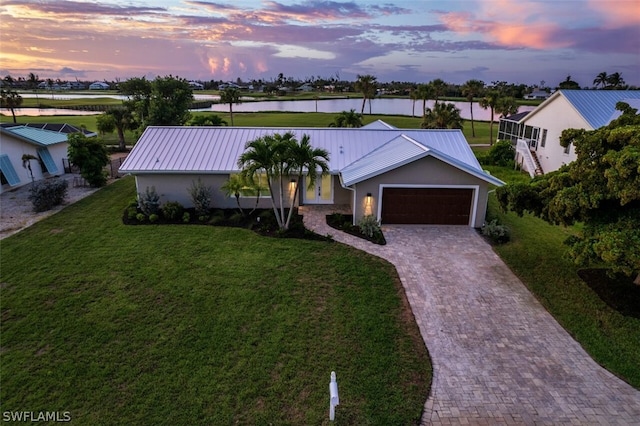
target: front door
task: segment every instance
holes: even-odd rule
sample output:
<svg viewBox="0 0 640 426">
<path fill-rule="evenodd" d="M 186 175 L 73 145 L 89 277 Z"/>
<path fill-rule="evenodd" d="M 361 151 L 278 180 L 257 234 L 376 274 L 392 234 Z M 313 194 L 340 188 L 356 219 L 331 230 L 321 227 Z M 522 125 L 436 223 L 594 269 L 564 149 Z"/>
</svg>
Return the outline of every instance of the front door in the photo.
<svg viewBox="0 0 640 426">
<path fill-rule="evenodd" d="M 318 175 L 313 185 L 309 188 L 307 178 L 305 175 L 304 182 L 305 193 L 304 202 L 306 204 L 331 204 L 333 201 L 333 193 L 332 176 L 328 174 L 323 176 Z"/>
</svg>

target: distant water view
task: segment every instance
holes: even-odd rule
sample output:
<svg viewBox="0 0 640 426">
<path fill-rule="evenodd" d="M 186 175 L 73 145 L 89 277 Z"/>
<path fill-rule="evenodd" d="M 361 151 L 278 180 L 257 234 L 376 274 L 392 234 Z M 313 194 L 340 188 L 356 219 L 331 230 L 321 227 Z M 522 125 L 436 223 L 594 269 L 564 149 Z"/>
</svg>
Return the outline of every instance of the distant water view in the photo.
<svg viewBox="0 0 640 426">
<path fill-rule="evenodd" d="M 292 112 L 309 112 L 336 113 L 353 109 L 360 113 L 362 105 L 362 98 L 333 99 L 306 100 L 268 101 L 249 101 L 233 105 L 234 112 L 264 112 L 269 111 Z M 368 101 L 365 107 L 365 113 L 388 115 L 421 116 L 422 101 L 413 102 L 409 99 L 383 99 L 373 99 L 370 106 Z M 41 115 L 85 115 L 97 114 L 101 112 L 83 111 L 64 109 L 55 109 L 20 108 L 16 110 L 16 115 L 36 116 Z M 75 99 L 103 97 L 110 97 L 118 99 L 125 99 L 119 95 L 90 95 L 56 94 L 53 99 Z M 473 120 L 490 121 L 490 110 L 482 109 L 477 102 L 473 102 Z M 471 104 L 467 102 L 452 102 L 461 112 L 462 119 L 471 119 Z M 211 111 L 225 113 L 229 111 L 229 104 L 214 104 L 210 108 L 194 110 L 195 111 Z M 195 100 L 219 100 L 219 96 L 211 95 L 194 95 Z M 530 106 L 520 106 L 519 112 L 531 111 L 536 107 Z M 425 105 L 429 108 L 433 107 L 435 101 L 428 101 Z M 41 94 L 40 99 L 51 99 L 51 95 Z M 2 109 L 1 114 L 10 115 L 9 111 Z M 33 95 L 27 94 L 22 97 L 36 97 Z M 493 119 L 498 120 L 498 115 Z"/>
</svg>

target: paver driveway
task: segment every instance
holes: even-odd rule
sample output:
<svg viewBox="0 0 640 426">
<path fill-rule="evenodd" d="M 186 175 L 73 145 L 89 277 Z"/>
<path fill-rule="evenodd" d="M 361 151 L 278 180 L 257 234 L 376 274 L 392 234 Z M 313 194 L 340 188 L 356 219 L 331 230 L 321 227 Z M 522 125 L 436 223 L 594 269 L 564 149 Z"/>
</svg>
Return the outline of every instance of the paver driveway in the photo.
<svg viewBox="0 0 640 426">
<path fill-rule="evenodd" d="M 324 217 L 328 210 L 316 207 L 301 207 L 306 226 L 323 235 L 330 233 L 335 239 L 387 259 L 396 266 L 421 332 L 433 361 L 434 375 L 431 392 L 425 405 L 422 424 L 640 424 L 640 393 L 595 363 L 539 303 L 478 234 L 474 229 L 462 226 L 384 226 L 387 246 L 378 246 L 327 227 Z"/>
</svg>

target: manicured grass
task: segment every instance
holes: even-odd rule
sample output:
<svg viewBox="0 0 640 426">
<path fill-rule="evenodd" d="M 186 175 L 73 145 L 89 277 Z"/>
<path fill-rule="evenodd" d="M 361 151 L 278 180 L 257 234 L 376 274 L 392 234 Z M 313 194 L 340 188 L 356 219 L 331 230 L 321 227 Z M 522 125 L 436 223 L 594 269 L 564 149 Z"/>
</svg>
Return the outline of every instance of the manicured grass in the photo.
<svg viewBox="0 0 640 426">
<path fill-rule="evenodd" d="M 337 373 L 340 395 L 336 424 L 364 424 L 397 425 L 416 424 L 427 396 L 431 375 L 428 355 L 392 265 L 338 243 L 262 237 L 248 230 L 193 225 L 127 226 L 121 223 L 122 211 L 135 194 L 133 178 L 125 178 L 2 242 L 0 247 L 2 263 L 1 293 L 2 331 L 0 336 L 3 410 L 70 411 L 75 424 L 328 424 L 328 386 L 331 370 Z"/>
<path fill-rule="evenodd" d="M 488 219 L 496 218 L 511 229 L 512 242 L 493 248 L 556 319 L 583 347 L 597 362 L 635 387 L 640 389 L 640 319 L 623 315 L 610 307 L 578 276 L 579 267 L 567 257 L 567 246 L 562 243 L 571 234 L 577 232 L 577 228 L 568 228 L 551 225 L 537 218 L 527 215 L 521 218 L 513 213 L 504 213 L 500 211 L 494 193 L 489 198 Z M 489 171 L 499 178 L 509 182 L 528 179 L 528 175 L 519 174 L 510 169 L 502 170 L 493 166 Z"/>
</svg>

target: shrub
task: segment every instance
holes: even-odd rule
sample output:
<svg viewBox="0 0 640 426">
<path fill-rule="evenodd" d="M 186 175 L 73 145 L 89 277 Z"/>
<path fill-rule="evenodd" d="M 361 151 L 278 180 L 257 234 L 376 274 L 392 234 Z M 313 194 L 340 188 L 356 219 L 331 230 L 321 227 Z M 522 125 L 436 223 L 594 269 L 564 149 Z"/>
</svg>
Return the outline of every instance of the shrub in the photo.
<svg viewBox="0 0 640 426">
<path fill-rule="evenodd" d="M 146 219 L 146 215 L 142 213 L 139 213 L 136 215 L 136 219 L 140 222 L 144 222 Z"/>
<path fill-rule="evenodd" d="M 373 238 L 374 236 L 382 233 L 380 226 L 380 224 L 376 218 L 372 215 L 366 215 L 359 221 L 358 225 L 360 228 L 361 233 L 369 237 L 369 238 Z"/>
<path fill-rule="evenodd" d="M 189 212 L 184 212 L 182 217 L 182 221 L 185 223 L 189 223 L 191 218 Z"/>
<path fill-rule="evenodd" d="M 497 244 L 502 244 L 510 241 L 510 232 L 509 228 L 503 225 L 499 224 L 497 220 L 495 219 L 490 222 L 482 227 L 482 234 L 487 237 L 492 241 Z"/>
<path fill-rule="evenodd" d="M 153 214 L 158 214 L 160 210 L 160 197 L 157 193 L 154 186 L 150 187 L 152 188 L 147 187 L 144 193 L 139 193 L 138 196 L 140 210 L 145 214 L 149 216 Z"/>
<path fill-rule="evenodd" d="M 184 211 L 184 207 L 178 202 L 166 202 L 162 207 L 162 213 L 165 218 L 169 220 L 176 220 L 182 216 Z"/>
<path fill-rule="evenodd" d="M 49 210 L 55 206 L 61 204 L 64 200 L 67 194 L 68 188 L 68 182 L 63 179 L 57 179 L 53 180 L 46 180 L 33 183 L 29 191 L 29 195 L 28 199 L 32 202 L 35 213 Z"/>
<path fill-rule="evenodd" d="M 152 214 L 150 215 L 149 216 L 149 221 L 152 223 L 158 222 L 159 218 L 158 214 Z"/>
<path fill-rule="evenodd" d="M 208 214 L 210 207 L 211 200 L 212 196 L 212 188 L 205 186 L 199 178 L 197 182 L 193 181 L 191 186 L 188 190 L 192 201 L 194 205 L 196 216 L 204 216 Z"/>
<path fill-rule="evenodd" d="M 126 211 L 128 219 L 131 220 L 136 219 L 138 213 L 137 208 L 136 206 L 129 206 Z"/>
<path fill-rule="evenodd" d="M 511 142 L 507 140 L 500 140 L 491 147 L 486 155 L 483 160 L 484 162 L 483 164 L 500 166 L 505 167 L 512 167 L 514 163 L 515 150 Z"/>
<path fill-rule="evenodd" d="M 108 152 L 103 142 L 97 138 L 89 138 L 81 133 L 73 133 L 68 136 L 68 155 L 69 161 L 79 167 L 81 176 L 93 187 L 99 187 L 104 186 L 107 182 L 107 175 L 104 168 L 109 162 Z"/>
</svg>

